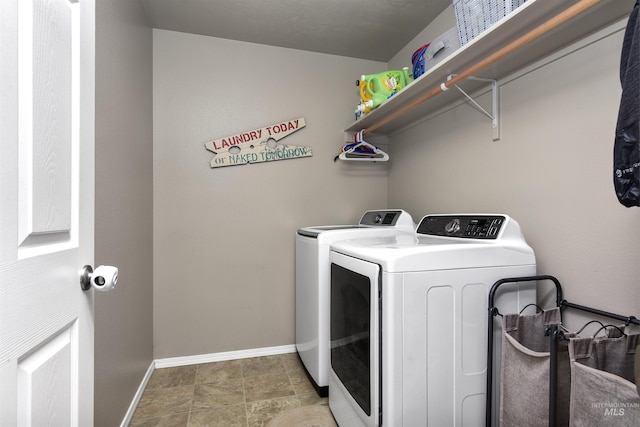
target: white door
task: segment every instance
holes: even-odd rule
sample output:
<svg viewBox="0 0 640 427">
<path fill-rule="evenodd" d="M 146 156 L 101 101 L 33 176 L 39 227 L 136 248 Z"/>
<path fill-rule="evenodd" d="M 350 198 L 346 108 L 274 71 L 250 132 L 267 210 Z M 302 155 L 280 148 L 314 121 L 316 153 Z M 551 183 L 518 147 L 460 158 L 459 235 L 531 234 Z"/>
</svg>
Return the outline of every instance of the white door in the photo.
<svg viewBox="0 0 640 427">
<path fill-rule="evenodd" d="M 0 0 L 0 426 L 92 426 L 93 420 L 93 290 L 83 292 L 79 283 L 79 269 L 93 262 L 93 240 L 94 60 L 95 0 Z"/>
</svg>

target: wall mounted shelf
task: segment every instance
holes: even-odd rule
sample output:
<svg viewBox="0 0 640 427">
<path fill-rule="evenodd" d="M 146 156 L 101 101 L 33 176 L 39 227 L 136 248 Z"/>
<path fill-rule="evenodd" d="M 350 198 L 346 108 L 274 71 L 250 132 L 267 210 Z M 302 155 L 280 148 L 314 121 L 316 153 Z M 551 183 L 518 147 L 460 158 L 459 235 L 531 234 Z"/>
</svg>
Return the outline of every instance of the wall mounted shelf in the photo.
<svg viewBox="0 0 640 427">
<path fill-rule="evenodd" d="M 458 90 L 445 90 L 423 102 L 421 100 L 431 92 L 438 91 L 449 75 L 456 75 L 474 66 L 494 54 L 514 41 L 528 34 L 539 27 L 582 3 L 593 3 L 594 0 L 529 0 L 488 30 L 465 45 L 414 81 L 375 110 L 350 125 L 344 132 L 357 132 L 364 129 L 366 133 L 389 135 L 434 112 L 463 98 Z M 612 23 L 629 16 L 636 0 L 595 0 L 596 4 L 589 7 L 570 19 L 506 55 L 485 66 L 475 76 L 487 79 L 500 79 Z M 464 83 L 464 91 L 469 92 L 476 91 L 488 84 L 484 80 L 466 79 Z"/>
</svg>

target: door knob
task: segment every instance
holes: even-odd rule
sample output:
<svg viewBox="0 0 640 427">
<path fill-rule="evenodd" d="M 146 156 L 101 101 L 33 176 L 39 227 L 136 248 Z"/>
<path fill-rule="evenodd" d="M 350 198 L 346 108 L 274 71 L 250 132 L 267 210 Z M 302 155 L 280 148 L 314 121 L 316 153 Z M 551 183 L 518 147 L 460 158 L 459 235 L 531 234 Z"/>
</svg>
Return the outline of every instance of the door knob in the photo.
<svg viewBox="0 0 640 427">
<path fill-rule="evenodd" d="M 93 268 L 89 265 L 85 265 L 80 272 L 80 283 L 83 291 L 89 290 L 92 287 L 99 291 L 107 291 L 112 290 L 116 286 L 118 278 L 118 267 L 99 265 L 94 272 Z"/>
</svg>

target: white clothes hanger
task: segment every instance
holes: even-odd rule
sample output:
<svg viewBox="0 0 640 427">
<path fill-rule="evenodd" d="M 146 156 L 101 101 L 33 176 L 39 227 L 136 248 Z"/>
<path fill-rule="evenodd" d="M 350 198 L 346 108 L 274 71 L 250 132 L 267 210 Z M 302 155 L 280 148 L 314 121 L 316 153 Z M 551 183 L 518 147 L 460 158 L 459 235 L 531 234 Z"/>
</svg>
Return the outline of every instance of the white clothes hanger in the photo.
<svg viewBox="0 0 640 427">
<path fill-rule="evenodd" d="M 364 140 L 363 135 L 364 130 L 361 130 L 354 135 L 354 144 L 348 144 L 342 147 L 342 151 L 338 157 L 340 160 L 351 161 L 366 161 L 370 162 L 381 161 L 389 161 L 389 155 L 384 151 L 372 144 L 371 144 Z M 356 151 L 361 148 L 365 148 L 365 151 Z"/>
</svg>

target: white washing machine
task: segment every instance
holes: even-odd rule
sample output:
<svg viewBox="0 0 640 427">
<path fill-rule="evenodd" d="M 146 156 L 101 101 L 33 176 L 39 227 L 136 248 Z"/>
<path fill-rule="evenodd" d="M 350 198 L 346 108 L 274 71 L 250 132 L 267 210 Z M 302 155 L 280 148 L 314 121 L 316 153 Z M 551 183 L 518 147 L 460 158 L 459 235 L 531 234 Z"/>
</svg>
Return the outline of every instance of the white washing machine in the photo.
<svg viewBox="0 0 640 427">
<path fill-rule="evenodd" d="M 329 299 L 330 277 L 329 256 L 330 244 L 340 240 L 369 236 L 382 236 L 400 233 L 414 234 L 416 226 L 410 214 L 400 209 L 371 210 L 364 213 L 358 224 L 351 225 L 315 226 L 305 227 L 297 230 L 296 239 L 296 349 L 319 394 L 327 397 L 329 379 Z"/>
<path fill-rule="evenodd" d="M 484 426 L 487 352 L 488 292 L 496 281 L 503 278 L 536 275 L 535 253 L 525 242 L 517 222 L 505 215 L 428 215 L 422 219 L 415 234 L 341 241 L 331 245 L 330 390 L 330 407 L 339 426 L 432 426 Z M 496 295 L 497 306 L 501 313 L 515 313 L 536 300 L 535 283 L 524 283 Z"/>
</svg>

